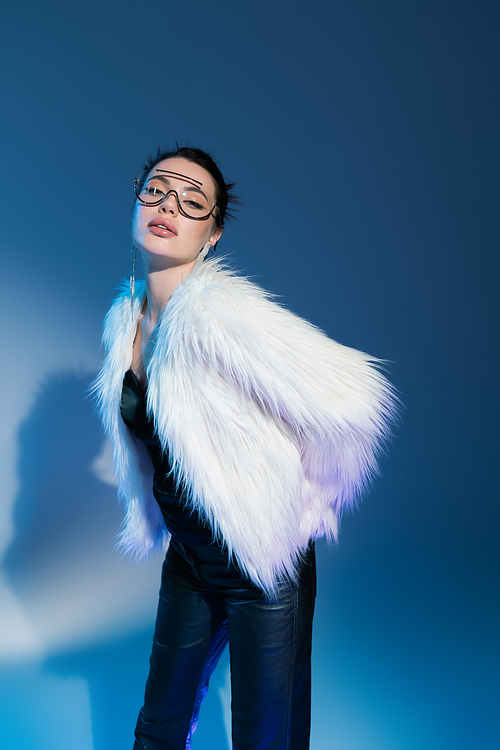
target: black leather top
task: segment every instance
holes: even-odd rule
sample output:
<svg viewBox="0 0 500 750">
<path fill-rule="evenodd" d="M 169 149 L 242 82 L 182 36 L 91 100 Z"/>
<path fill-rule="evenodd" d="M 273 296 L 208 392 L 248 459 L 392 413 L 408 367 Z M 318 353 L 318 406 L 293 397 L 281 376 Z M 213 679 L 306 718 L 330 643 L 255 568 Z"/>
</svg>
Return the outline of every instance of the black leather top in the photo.
<svg viewBox="0 0 500 750">
<path fill-rule="evenodd" d="M 168 455 L 163 453 L 155 431 L 153 421 L 147 416 L 145 393 L 135 373 L 130 369 L 124 375 L 121 400 L 121 417 L 134 436 L 144 443 L 150 455 L 155 470 L 153 492 L 161 510 L 167 528 L 176 539 L 183 544 L 194 545 L 207 545 L 213 542 L 210 529 L 197 512 L 188 510 L 186 498 L 180 490 L 176 490 Z"/>
</svg>

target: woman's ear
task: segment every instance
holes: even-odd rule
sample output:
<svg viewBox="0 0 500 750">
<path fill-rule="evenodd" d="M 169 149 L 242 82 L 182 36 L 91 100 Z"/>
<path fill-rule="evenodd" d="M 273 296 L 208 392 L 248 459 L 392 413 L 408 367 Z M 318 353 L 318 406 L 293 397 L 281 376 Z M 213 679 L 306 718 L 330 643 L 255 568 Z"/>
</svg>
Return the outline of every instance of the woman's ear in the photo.
<svg viewBox="0 0 500 750">
<path fill-rule="evenodd" d="M 222 227 L 218 227 L 212 234 L 206 244 L 210 246 L 208 247 L 213 247 L 218 241 L 222 235 L 223 229 Z"/>
</svg>

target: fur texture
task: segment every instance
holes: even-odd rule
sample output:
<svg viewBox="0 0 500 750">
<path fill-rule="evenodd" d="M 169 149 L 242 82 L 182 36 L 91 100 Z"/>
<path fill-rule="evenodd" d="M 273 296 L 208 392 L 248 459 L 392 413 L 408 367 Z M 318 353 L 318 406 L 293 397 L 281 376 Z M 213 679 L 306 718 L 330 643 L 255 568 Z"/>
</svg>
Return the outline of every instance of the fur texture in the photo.
<svg viewBox="0 0 500 750">
<path fill-rule="evenodd" d="M 252 282 L 229 271 L 217 260 L 200 263 L 174 292 L 158 323 L 156 344 L 148 368 L 148 411 L 153 416 L 162 448 L 169 453 L 177 483 L 187 489 L 192 507 L 197 507 L 244 572 L 265 591 L 272 594 L 278 579 L 295 575 L 297 564 L 310 539 L 325 535 L 336 538 L 340 513 L 353 503 L 376 470 L 376 458 L 396 412 L 393 390 L 376 366 L 378 361 L 363 353 L 336 343 L 315 327 L 274 302 L 270 295 Z M 152 491 L 152 467 L 146 449 L 128 432 L 119 412 L 123 376 L 131 364 L 134 337 L 146 287 L 138 282 L 134 310 L 131 317 L 129 289 L 125 289 L 116 299 L 105 320 L 103 339 L 108 356 L 94 386 L 104 426 L 112 441 L 120 495 L 127 507 L 120 545 L 140 557 L 168 543 L 168 535 Z"/>
</svg>

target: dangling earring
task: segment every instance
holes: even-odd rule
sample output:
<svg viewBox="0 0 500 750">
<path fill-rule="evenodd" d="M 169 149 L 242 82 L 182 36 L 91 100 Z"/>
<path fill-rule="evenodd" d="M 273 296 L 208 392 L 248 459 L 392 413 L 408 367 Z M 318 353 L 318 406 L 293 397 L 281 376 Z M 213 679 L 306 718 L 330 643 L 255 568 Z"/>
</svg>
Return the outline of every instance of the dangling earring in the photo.
<svg viewBox="0 0 500 750">
<path fill-rule="evenodd" d="M 131 252 L 130 279 L 130 293 L 131 315 L 133 320 L 134 312 L 134 303 L 135 281 L 136 259 L 136 248 L 134 243 L 132 241 Z"/>
<path fill-rule="evenodd" d="M 197 257 L 197 262 L 203 262 L 210 249 L 211 245 L 210 247 L 208 244 L 205 244 L 203 248 L 200 251 Z"/>
</svg>

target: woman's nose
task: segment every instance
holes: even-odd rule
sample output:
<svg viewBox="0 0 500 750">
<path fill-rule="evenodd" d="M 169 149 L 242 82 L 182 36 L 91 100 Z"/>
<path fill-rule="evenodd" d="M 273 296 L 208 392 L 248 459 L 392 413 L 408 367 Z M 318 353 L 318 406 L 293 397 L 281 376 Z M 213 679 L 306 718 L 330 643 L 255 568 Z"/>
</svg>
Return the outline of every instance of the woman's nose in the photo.
<svg viewBox="0 0 500 750">
<path fill-rule="evenodd" d="M 178 204 L 177 199 L 175 193 L 169 192 L 165 197 L 159 206 L 159 210 L 170 213 L 174 216 L 178 214 Z"/>
</svg>

